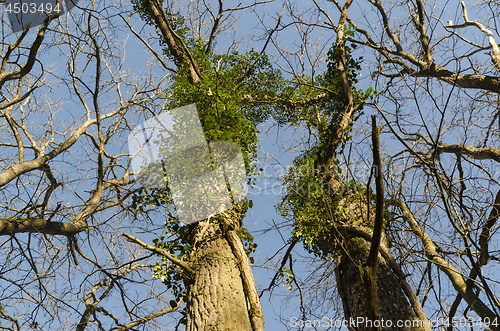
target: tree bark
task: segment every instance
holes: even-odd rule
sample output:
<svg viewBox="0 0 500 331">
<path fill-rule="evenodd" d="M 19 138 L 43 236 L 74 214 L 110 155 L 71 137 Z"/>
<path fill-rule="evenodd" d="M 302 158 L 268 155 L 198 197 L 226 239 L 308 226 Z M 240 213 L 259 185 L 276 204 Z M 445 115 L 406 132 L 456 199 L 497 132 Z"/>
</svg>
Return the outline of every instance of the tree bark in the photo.
<svg viewBox="0 0 500 331">
<path fill-rule="evenodd" d="M 252 295 L 256 291 L 252 275 L 245 272 L 250 266 L 242 245 L 231 245 L 230 234 L 241 226 L 240 221 L 236 221 L 237 224 L 228 225 L 217 222 L 204 221 L 196 224 L 193 228 L 193 239 L 190 264 L 195 270 L 193 276 L 185 280 L 187 291 L 186 309 L 187 319 L 187 331 L 203 330 L 207 331 L 232 330 L 263 330 L 263 316 L 257 296 L 257 307 L 255 307 L 255 301 L 251 299 Z M 242 252 L 234 252 L 235 249 L 243 250 Z M 240 257 L 243 252 L 243 259 Z"/>
<path fill-rule="evenodd" d="M 366 287 L 362 280 L 362 273 L 364 272 L 370 249 L 371 243 L 364 238 L 360 237 L 353 237 L 348 240 L 347 245 L 347 253 L 341 254 L 340 261 L 337 271 L 338 273 L 338 285 L 346 314 L 345 318 L 349 321 L 350 317 L 355 322 L 351 326 L 356 330 L 360 331 L 376 329 L 378 325 L 369 319 L 367 300 L 367 292 Z M 379 253 L 377 264 L 377 289 L 380 318 L 380 325 L 382 330 L 402 330 L 406 331 L 413 330 L 427 330 L 426 321 L 421 321 L 414 312 L 405 295 L 402 289 L 402 280 L 394 273 L 389 264 Z M 398 326 L 399 321 L 404 325 Z"/>
</svg>

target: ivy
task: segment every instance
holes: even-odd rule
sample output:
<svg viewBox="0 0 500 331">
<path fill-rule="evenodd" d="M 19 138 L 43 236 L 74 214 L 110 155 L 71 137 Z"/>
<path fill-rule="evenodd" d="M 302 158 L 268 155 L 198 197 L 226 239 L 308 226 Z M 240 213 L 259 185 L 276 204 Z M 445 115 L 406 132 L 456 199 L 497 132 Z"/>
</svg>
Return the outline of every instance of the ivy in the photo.
<svg viewBox="0 0 500 331">
<path fill-rule="evenodd" d="M 201 74 L 200 81 L 195 85 L 190 82 L 188 68 L 179 63 L 168 53 L 168 48 L 164 48 L 165 55 L 177 65 L 178 71 L 169 75 L 169 79 L 171 83 L 165 91 L 170 101 L 165 108 L 173 109 L 195 102 L 203 130 L 208 141 L 223 141 L 236 143 L 241 147 L 247 178 L 248 185 L 253 185 L 260 170 L 256 166 L 257 155 L 258 131 L 257 126 L 267 120 L 273 112 L 272 106 L 263 104 L 253 105 L 245 98 L 249 95 L 257 98 L 276 97 L 283 89 L 283 79 L 280 71 L 273 68 L 267 55 L 253 50 L 243 53 L 234 51 L 228 54 L 216 54 L 212 52 L 206 52 L 202 41 L 189 38 L 187 44 Z M 183 226 L 178 222 L 171 192 L 165 177 L 166 186 L 162 188 L 139 189 L 132 199 L 131 207 L 140 213 L 152 208 L 165 207 L 167 220 L 164 225 L 163 233 L 153 241 L 156 247 L 163 249 L 180 260 L 188 262 L 191 250 L 190 241 L 191 231 L 195 225 Z M 184 295 L 185 289 L 182 271 L 162 257 L 154 267 L 153 276 L 159 279 L 168 287 L 175 299 L 171 301 L 172 306 Z M 167 15 L 176 33 L 187 41 L 190 31 L 185 28 L 184 19 L 179 15 L 167 11 Z M 253 237 L 246 228 L 239 228 L 238 232 L 251 263 L 255 262 L 251 255 L 257 247 Z M 144 1 L 134 0 L 134 8 L 139 11 L 145 22 L 154 26 L 152 19 L 147 13 Z M 252 200 L 244 198 L 234 209 L 242 217 L 253 204 Z M 168 138 L 160 135 L 158 141 L 160 155 L 169 142 Z M 222 217 L 212 217 L 210 222 L 223 222 Z"/>
<path fill-rule="evenodd" d="M 254 238 L 246 228 L 242 227 L 242 228 L 238 230 L 238 232 L 240 239 L 241 239 L 245 249 L 245 251 L 248 257 L 249 257 L 250 263 L 254 264 L 254 257 L 250 255 L 255 251 L 258 245 L 254 242 Z"/>
<path fill-rule="evenodd" d="M 286 196 L 276 207 L 278 213 L 286 219 L 293 221 L 295 225 L 293 235 L 302 241 L 306 250 L 316 255 L 331 258 L 341 251 L 339 234 L 335 224 L 351 224 L 369 226 L 366 222 L 367 193 L 370 193 L 370 199 L 375 198 L 370 188 L 352 181 L 342 184 L 340 161 L 336 159 L 333 166 L 325 164 L 326 152 L 330 144 L 330 140 L 343 116 L 347 104 L 343 96 L 341 77 L 338 72 L 339 47 L 334 44 L 327 54 L 327 70 L 313 81 L 309 80 L 309 85 L 315 83 L 324 89 L 332 91 L 335 96 L 300 112 L 290 112 L 288 117 L 282 116 L 283 120 L 296 124 L 304 122 L 312 130 L 317 132 L 319 138 L 315 145 L 293 160 L 291 169 L 284 179 L 287 190 Z M 351 43 L 345 45 L 346 72 L 354 98 L 354 112 L 349 125 L 343 134 L 339 147 L 343 149 L 346 143 L 352 138 L 350 134 L 353 125 L 363 114 L 363 108 L 367 100 L 376 95 L 372 88 L 362 90 L 357 87 L 359 74 L 361 70 L 362 57 L 356 58 L 352 55 L 358 45 Z M 346 44 L 355 33 L 355 29 L 349 25 L 346 29 Z M 304 90 L 295 93 L 305 94 Z"/>
<path fill-rule="evenodd" d="M 251 50 L 243 55 L 235 51 L 230 54 L 218 55 L 212 53 L 206 54 L 202 45 L 200 44 L 191 51 L 202 73 L 200 83 L 196 86 L 190 83 L 186 70 L 182 69 L 171 77 L 172 83 L 167 92 L 172 101 L 166 107 L 170 109 L 192 103 L 196 103 L 201 123 L 207 140 L 212 141 L 228 141 L 237 143 L 243 151 L 243 157 L 247 171 L 248 183 L 252 185 L 258 172 L 255 163 L 257 156 L 257 126 L 268 118 L 271 112 L 267 105 L 255 106 L 245 100 L 245 95 L 275 95 L 281 83 L 281 77 L 279 71 L 273 69 L 267 56 Z M 241 82 L 242 74 L 250 71 L 249 75 Z"/>
<path fill-rule="evenodd" d="M 175 33 L 179 36 L 185 41 L 187 46 L 190 47 L 195 43 L 195 39 L 189 36 L 189 29 L 185 25 L 185 19 L 181 14 L 177 12 L 175 13 L 168 9 L 169 8 L 163 7 L 164 11 L 171 26 Z M 134 11 L 138 12 L 141 18 L 146 24 L 155 27 L 158 35 L 162 35 L 160 31 L 156 25 L 153 18 L 150 14 L 146 8 L 146 4 L 147 0 L 132 0 L 133 7 Z M 177 66 L 181 66 L 182 64 L 178 62 L 175 58 L 170 52 L 168 48 L 167 44 L 161 37 L 159 43 L 163 50 L 163 54 Z M 163 5 L 164 0 L 159 0 L 160 5 Z"/>
</svg>

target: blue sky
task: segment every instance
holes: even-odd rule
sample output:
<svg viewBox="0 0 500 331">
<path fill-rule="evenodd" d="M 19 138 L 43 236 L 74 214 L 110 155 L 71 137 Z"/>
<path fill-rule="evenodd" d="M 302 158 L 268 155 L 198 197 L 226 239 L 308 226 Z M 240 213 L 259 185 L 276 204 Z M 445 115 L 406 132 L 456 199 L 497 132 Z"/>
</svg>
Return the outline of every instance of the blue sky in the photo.
<svg viewBox="0 0 500 331">
<path fill-rule="evenodd" d="M 249 197 L 253 200 L 254 206 L 248 213 L 244 221 L 246 226 L 254 236 L 258 247 L 254 255 L 256 267 L 252 268 L 258 289 L 266 289 L 275 273 L 274 268 L 284 253 L 283 246 L 291 236 L 290 227 L 282 226 L 283 221 L 275 210 L 275 205 L 280 202 L 284 189 L 279 179 L 299 152 L 293 149 L 304 133 L 300 128 L 280 128 L 269 122 L 260 127 L 259 167 L 264 169 L 263 173 L 259 176 L 255 186 L 249 193 Z M 256 41 L 252 36 L 262 36 L 265 30 L 261 22 L 251 13 L 243 14 L 229 25 L 234 28 L 218 36 L 216 51 L 225 52 L 236 41 L 243 41 L 238 45 L 240 52 L 253 48 L 259 51 L 265 42 L 261 39 Z M 261 301 L 266 321 L 266 330 L 286 330 L 282 323 L 287 322 L 292 317 L 301 317 L 296 298 L 289 301 L 284 300 L 291 293 L 280 281 L 272 296 L 268 292 L 264 294 Z M 149 70 L 147 58 L 154 63 L 155 59 L 132 34 L 128 34 L 124 28 L 123 35 L 110 36 L 120 41 L 125 48 L 125 59 L 123 67 L 135 74 L 145 73 Z M 318 267 L 317 263 L 308 263 L 312 260 L 299 243 L 294 250 L 293 255 L 297 275 L 304 277 L 311 273 L 310 267 Z M 279 1 L 258 6 L 256 11 L 263 20 L 267 28 L 274 26 L 275 18 L 280 13 L 282 8 Z M 299 36 L 292 28 L 277 33 L 279 46 L 291 50 L 296 49 Z M 310 36 L 319 38 L 319 47 L 327 50 L 335 39 L 335 33 L 331 30 L 322 35 L 319 32 Z M 360 136 L 355 139 L 355 148 L 358 148 L 357 153 L 365 156 L 364 162 L 369 164 L 371 159 L 369 145 L 365 141 L 363 145 L 358 144 L 364 137 Z M 64 87 L 54 87 L 50 97 L 54 99 L 60 98 L 66 102 L 69 97 Z M 58 64 L 64 60 L 46 53 L 40 59 L 49 63 Z M 368 125 L 368 120 L 372 110 L 368 109 L 358 124 L 360 130 Z M 57 160 L 67 172 L 66 176 L 70 177 L 74 169 L 69 167 L 62 158 Z M 361 16 L 361 11 L 356 1 L 350 12 L 351 17 Z M 324 7 L 331 8 L 333 22 L 337 21 L 337 11 L 332 4 L 327 2 Z M 58 118 L 62 127 L 65 120 L 70 118 L 72 113 L 69 111 Z M 364 72 L 362 85 L 365 89 L 372 82 Z M 272 56 L 278 55 L 276 50 L 271 43 L 266 52 Z M 127 146 L 125 141 L 116 141 L 116 148 L 126 150 Z M 141 239 L 147 242 L 153 239 L 154 234 L 143 233 Z M 162 76 L 164 72 L 157 67 L 153 75 Z M 77 187 L 75 191 L 83 195 L 86 187 Z M 60 75 L 67 69 L 62 65 L 56 70 Z M 135 20 L 134 25 L 139 31 L 143 23 Z M 240 2 L 229 2 L 226 6 L 234 6 Z M 278 64 L 285 66 L 284 62 L 277 56 Z M 154 45 L 156 51 L 162 53 L 158 45 Z M 158 227 L 164 220 L 158 218 Z M 311 3 L 304 3 L 304 7 L 311 6 Z M 151 32 L 151 28 L 145 28 L 145 32 Z M 103 100 L 104 104 L 113 100 Z M 455 15 L 451 19 L 458 20 Z M 79 155 L 77 150 L 74 155 Z M 366 170 L 360 168 L 360 172 Z M 386 145 L 391 148 L 391 144 Z"/>
</svg>

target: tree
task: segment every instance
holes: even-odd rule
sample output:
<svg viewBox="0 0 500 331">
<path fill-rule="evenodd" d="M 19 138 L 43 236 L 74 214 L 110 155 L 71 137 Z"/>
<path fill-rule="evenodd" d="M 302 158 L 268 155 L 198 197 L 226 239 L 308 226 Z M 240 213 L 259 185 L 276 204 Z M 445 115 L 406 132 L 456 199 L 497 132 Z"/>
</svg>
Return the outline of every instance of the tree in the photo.
<svg viewBox="0 0 500 331">
<path fill-rule="evenodd" d="M 156 319 L 179 308 L 185 299 L 186 306 L 176 324 L 187 323 L 187 329 L 248 329 L 263 330 L 263 318 L 247 255 L 255 249 L 251 236 L 242 226 L 242 217 L 252 202 L 245 200 L 230 210 L 189 227 L 181 227 L 169 211 L 169 190 L 148 191 L 135 185 L 139 174 L 131 171 L 130 156 L 124 149 L 127 136 L 137 123 L 154 116 L 164 110 L 196 101 L 207 138 L 211 140 L 233 141 L 241 145 L 249 181 L 255 171 L 256 126 L 268 116 L 267 106 L 253 106 L 248 98 L 276 92 L 281 79 L 278 71 L 273 70 L 264 51 L 215 55 L 212 49 L 223 22 L 222 16 L 250 6 L 226 10 L 221 3 L 207 42 L 194 35 L 198 30 L 185 27 L 182 16 L 165 10 L 158 1 L 135 2 L 135 7 L 147 22 L 158 28 L 165 54 L 159 55 L 147 40 L 147 33 L 139 34 L 134 27 L 134 11 L 120 4 L 95 3 L 71 13 L 74 22 L 58 21 L 59 15 L 49 16 L 40 27 L 34 41 L 27 49 L 18 46 L 30 33 L 29 25 L 12 46 L 6 38 L 4 68 L 11 71 L 3 81 L 17 80 L 6 90 L 3 109 L 4 129 L 16 144 L 6 141 L 2 145 L 13 152 L 11 158 L 6 152 L 1 175 L 4 198 L 0 234 L 8 238 L 2 245 L 7 252 L 2 271 L 5 293 L 1 307 L 1 316 L 13 329 L 71 327 L 81 330 L 92 328 L 125 329 L 163 327 Z M 156 58 L 156 63 L 169 73 L 160 76 L 150 73 L 140 78 L 123 71 L 124 56 L 118 40 L 124 24 Z M 176 237 L 169 241 L 157 237 L 154 247 L 127 233 L 153 233 L 157 228 L 153 220 L 161 205 L 167 205 L 163 230 Z M 67 58 L 66 67 L 47 70 L 49 50 Z M 65 87 L 58 102 L 37 102 L 40 97 L 57 86 Z M 35 119 L 44 106 L 61 109 L 63 123 L 58 123 L 50 110 L 41 121 Z M 7 62 L 13 51 L 28 58 L 25 66 L 19 61 Z M 151 274 L 168 285 L 159 289 L 151 280 Z M 77 109 L 82 113 L 70 112 L 61 107 L 62 102 Z M 117 297 L 123 309 L 110 309 Z M 20 298 L 13 298 L 16 288 L 24 289 Z M 161 263 L 155 263 L 156 254 L 167 258 Z M 172 81 L 170 86 L 161 85 L 166 79 Z M 153 253 L 141 251 L 136 243 Z M 52 30 L 47 26 L 58 23 Z"/>
<path fill-rule="evenodd" d="M 0 71 L 1 100 L 0 105 L 2 159 L 0 169 L 1 204 L 0 228 L 2 256 L 0 271 L 0 325 L 6 330 L 76 329 L 81 330 L 111 328 L 118 330 L 136 329 L 147 324 L 146 329 L 164 329 L 154 320 L 176 309 L 169 304 L 165 290 L 156 286 L 151 276 L 154 260 L 139 254 L 136 245 L 129 244 L 121 235 L 123 230 L 150 231 L 154 226 L 146 220 L 139 220 L 136 211 L 131 209 L 129 199 L 136 191 L 124 140 L 134 121 L 143 119 L 147 109 L 161 108 L 165 100 L 158 90 L 163 77 L 128 72 L 122 68 L 125 61 L 119 13 L 131 11 L 117 2 L 95 1 L 89 4 L 80 4 L 68 14 L 52 13 L 39 27 L 28 26 L 21 32 L 12 34 L 8 21 L 2 21 L 2 65 Z"/>
<path fill-rule="evenodd" d="M 385 190 L 385 229 L 394 259 L 389 254 L 382 243 L 380 253 L 391 268 L 379 269 L 378 300 L 380 317 L 406 318 L 405 296 L 415 315 L 422 320 L 430 319 L 452 330 L 454 320 L 481 319 L 487 328 L 498 329 L 499 306 L 496 294 L 494 236 L 498 214 L 498 195 L 494 176 L 497 159 L 495 143 L 497 111 L 498 55 L 494 19 L 498 6 L 491 0 L 474 8 L 474 21 L 464 1 L 458 9 L 462 17 L 452 17 L 456 9 L 428 2 L 414 1 L 387 3 L 374 0 L 360 10 L 363 18 L 357 19 L 347 14 L 351 0 L 342 5 L 332 1 L 340 13 L 340 23 L 336 25 L 327 12 L 333 5 L 315 3 L 317 10 L 298 14 L 293 4 L 289 4 L 289 14 L 304 33 L 303 41 L 311 40 L 306 27 L 314 26 L 332 30 L 342 37 L 344 19 L 354 28 L 347 40 L 354 47 L 360 47 L 366 55 L 371 50 L 369 69 L 377 95 L 374 101 L 367 104 L 383 122 L 381 140 L 387 147 L 382 165 Z M 327 186 L 321 176 L 302 175 L 298 170 L 287 175 L 290 188 L 281 210 L 294 224 L 295 233 L 313 253 L 323 257 L 321 261 L 338 259 L 338 263 L 322 264 L 336 270 L 338 288 L 344 309 L 344 318 L 352 317 L 377 318 L 377 309 L 363 292 L 361 279 L 365 279 L 374 235 L 370 228 L 367 196 L 379 196 L 380 192 L 370 192 L 370 173 L 356 170 L 371 164 L 371 159 L 366 157 L 366 148 L 360 145 L 366 135 L 361 131 L 352 131 L 353 143 L 335 146 L 341 171 L 336 180 L 341 184 Z M 313 147 L 296 161 L 296 170 L 309 161 L 317 167 L 326 163 L 316 161 L 318 154 L 328 151 L 320 134 Z M 308 195 L 300 194 L 305 182 L 314 180 L 327 188 Z M 354 193 L 343 190 L 351 179 L 355 185 Z M 304 122 L 314 130 L 321 130 L 303 117 Z M 386 290 L 388 282 L 393 290 L 403 289 L 393 293 Z M 443 23 L 447 18 L 453 18 L 450 24 Z M 384 314 L 383 305 L 391 308 Z M 312 72 L 318 69 L 312 61 Z M 389 307 L 391 300 L 399 305 Z M 302 283 L 302 286 L 312 288 L 311 284 Z M 298 76 L 301 71 L 290 68 Z"/>
<path fill-rule="evenodd" d="M 242 149 L 249 183 L 255 170 L 257 125 L 267 118 L 267 107 L 253 104 L 251 99 L 261 95 L 275 95 L 280 88 L 280 73 L 272 68 L 264 51 L 258 52 L 251 50 L 242 55 L 235 51 L 224 54 L 215 54 L 213 50 L 222 17 L 243 8 L 225 9 L 221 1 L 211 28 L 207 30 L 208 35 L 195 35 L 196 31 L 184 24 L 184 18 L 158 1 L 134 1 L 135 7 L 145 21 L 157 29 L 163 47 L 163 52 L 175 66 L 167 93 L 172 101 L 166 106 L 170 109 L 192 103 L 196 104 L 206 139 L 210 141 L 228 141 L 237 143 Z M 166 222 L 167 238 L 160 237 L 156 242 L 156 248 L 149 247 L 133 239 L 144 247 L 156 251 L 161 250 L 164 257 L 162 264 L 158 264 L 156 272 L 168 287 L 175 290 L 177 296 L 186 298 L 186 330 L 263 330 L 264 319 L 247 255 L 255 249 L 251 236 L 242 225 L 243 216 L 252 202 L 245 198 L 241 203 L 226 211 L 202 221 L 185 227 L 180 227 L 174 217 Z M 166 205 L 167 210 L 174 209 L 171 193 L 167 186 L 165 189 L 141 191 L 135 201 L 140 207 Z M 242 244 L 244 238 L 247 249 Z"/>
<path fill-rule="evenodd" d="M 374 158 L 378 160 L 372 169 L 377 185 L 375 211 L 371 206 L 370 189 L 344 181 L 339 164 L 338 151 L 347 143 L 353 122 L 361 115 L 361 111 L 366 101 L 372 94 L 370 89 L 364 92 L 355 87 L 360 68 L 360 62 L 353 59 L 351 54 L 352 49 L 346 46 L 346 42 L 355 32 L 346 28 L 345 22 L 351 1 L 347 1 L 342 10 L 339 23 L 336 27 L 337 37 L 336 42 L 328 54 L 328 68 L 324 75 L 316 77 L 317 88 L 328 89 L 332 95 L 316 101 L 309 111 L 317 114 L 317 120 L 308 120 L 308 113 L 298 118 L 316 132 L 318 137 L 313 146 L 296 160 L 291 172 L 285 180 L 288 186 L 288 192 L 279 208 L 281 215 L 294 221 L 294 235 L 304 241 L 305 246 L 312 252 L 328 258 L 337 257 L 337 286 L 343 302 L 345 318 L 394 321 L 398 318 L 414 322 L 422 321 L 426 323 L 426 317 L 415 294 L 402 278 L 403 274 L 397 265 L 388 248 L 388 244 L 382 229 L 384 221 L 384 208 L 380 158 L 380 151 L 374 152 Z M 379 149 L 377 127 L 373 129 L 374 151 Z M 417 329 L 429 329 L 422 324 Z M 372 328 L 359 325 L 359 329 Z"/>
<path fill-rule="evenodd" d="M 247 8 L 241 7 L 226 10 L 221 3 L 207 42 L 194 35 L 197 30 L 185 27 L 182 16 L 165 10 L 158 1 L 135 2 L 135 9 L 160 32 L 160 44 L 166 47 L 160 56 L 142 35 L 135 31 L 131 8 L 118 4 L 94 3 L 71 14 L 75 24 L 57 20 L 59 15 L 49 16 L 40 27 L 35 40 L 27 50 L 18 46 L 31 31 L 28 25 L 15 44 L 5 43 L 4 69 L 12 71 L 3 81 L 17 80 L 9 87 L 12 97 L 5 97 L 4 128 L 16 143 L 4 142 L 3 146 L 12 150 L 13 157 L 5 159 L 1 177 L 5 202 L 0 228 L 0 234 L 9 238 L 3 244 L 7 253 L 2 274 L 6 295 L 1 306 L 2 318 L 16 330 L 28 325 L 33 328 L 75 327 L 78 331 L 93 327 L 121 329 L 163 327 L 156 319 L 179 308 L 185 299 L 186 305 L 177 324 L 187 323 L 187 329 L 248 329 L 263 330 L 263 318 L 247 255 L 255 248 L 251 236 L 242 226 L 242 218 L 251 201 L 245 200 L 230 210 L 189 227 L 180 227 L 168 208 L 172 201 L 167 190 L 148 191 L 137 186 L 137 174 L 132 171 L 128 153 L 123 151 L 127 135 L 139 121 L 153 117 L 164 110 L 196 101 L 207 138 L 211 140 L 233 141 L 241 146 L 249 180 L 255 171 L 256 125 L 267 117 L 267 106 L 253 106 L 248 99 L 257 95 L 274 93 L 279 88 L 280 76 L 271 66 L 264 51 L 216 55 L 212 50 L 224 14 Z M 118 40 L 122 22 L 154 55 L 158 64 L 169 73 L 158 77 L 152 73 L 139 79 L 122 70 L 124 59 Z M 161 205 L 167 205 L 163 230 L 177 237 L 168 241 L 158 237 L 153 247 L 127 233 L 122 237 L 122 232 L 151 233 L 156 230 L 153 220 Z M 82 113 L 67 112 L 60 118 L 69 122 L 57 123 L 50 111 L 41 122 L 35 119 L 45 104 L 50 108 L 61 107 L 61 99 Z M 67 70 L 47 69 L 46 52 L 53 51 L 67 59 Z M 35 102 L 56 85 L 66 87 L 59 102 Z M 29 59 L 24 67 L 21 61 L 7 62 L 13 50 Z M 168 285 L 159 291 L 151 282 L 151 273 Z M 115 297 L 121 301 L 122 309 L 110 309 Z M 12 299 L 15 288 L 23 288 L 23 294 L 16 300 Z M 167 258 L 163 262 L 154 264 L 153 253 Z M 144 257 L 136 244 L 148 249 Z M 166 78 L 172 82 L 170 86 L 161 85 Z M 134 283 L 141 285 L 133 288 L 133 296 L 129 290 Z M 49 30 L 51 41 L 44 40 Z M 164 294 L 173 290 L 173 297 Z M 52 30 L 47 26 L 58 23 Z M 34 254 L 34 250 L 47 253 Z"/>
</svg>

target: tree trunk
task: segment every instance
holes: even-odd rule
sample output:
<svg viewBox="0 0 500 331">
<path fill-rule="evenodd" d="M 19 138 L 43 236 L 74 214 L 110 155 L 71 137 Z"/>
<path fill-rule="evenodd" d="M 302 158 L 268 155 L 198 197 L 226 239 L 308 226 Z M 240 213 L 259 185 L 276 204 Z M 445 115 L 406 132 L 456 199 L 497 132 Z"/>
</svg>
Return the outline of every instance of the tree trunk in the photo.
<svg viewBox="0 0 500 331">
<path fill-rule="evenodd" d="M 342 254 L 340 260 L 337 271 L 338 285 L 344 307 L 346 321 L 352 318 L 353 324 L 351 326 L 356 330 L 360 331 L 377 329 L 377 322 L 372 321 L 368 318 L 368 314 L 366 293 L 366 287 L 362 280 L 361 274 L 366 264 L 370 249 L 371 243 L 365 239 L 360 237 L 355 237 L 348 240 L 347 248 L 348 254 Z M 406 331 L 415 330 L 423 331 L 428 329 L 416 315 L 408 301 L 402 289 L 402 282 L 390 267 L 388 263 L 379 253 L 377 269 L 377 284 L 380 319 L 381 330 L 402 330 Z"/>
<path fill-rule="evenodd" d="M 256 293 L 255 287 L 248 260 L 240 240 L 236 245 L 232 241 L 236 236 L 230 237 L 231 232 L 241 227 L 240 221 L 232 221 L 239 224 L 228 225 L 212 221 L 201 221 L 193 227 L 193 237 L 190 265 L 196 270 L 191 279 L 185 279 L 187 291 L 186 309 L 187 317 L 187 331 L 252 330 L 263 330 L 263 317 L 259 302 L 255 308 L 255 302 L 248 298 L 249 294 Z"/>
</svg>

